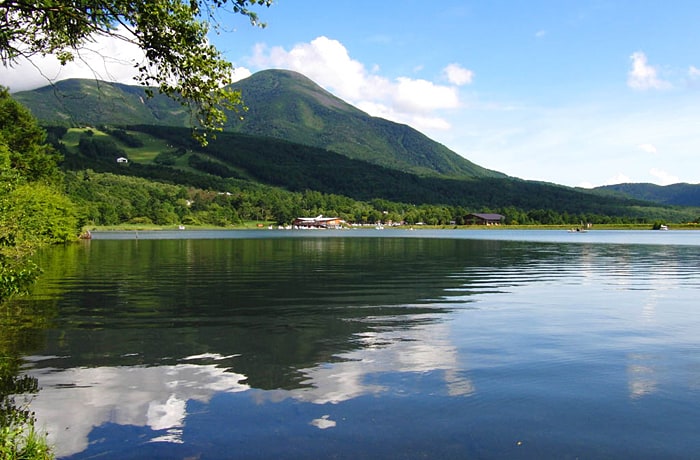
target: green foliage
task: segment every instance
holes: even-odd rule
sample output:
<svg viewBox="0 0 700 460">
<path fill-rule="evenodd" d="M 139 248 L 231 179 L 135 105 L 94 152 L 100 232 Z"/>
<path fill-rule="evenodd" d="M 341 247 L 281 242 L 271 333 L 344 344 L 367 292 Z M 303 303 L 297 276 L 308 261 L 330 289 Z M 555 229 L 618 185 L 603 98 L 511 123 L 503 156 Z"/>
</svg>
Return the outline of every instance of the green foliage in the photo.
<svg viewBox="0 0 700 460">
<path fill-rule="evenodd" d="M 58 174 L 57 163 L 60 158 L 50 146 L 45 144 L 46 134 L 37 124 L 31 112 L 11 98 L 6 88 L 0 87 L 0 142 L 7 149 L 5 155 L 9 155 L 9 164 L 7 164 L 8 158 L 4 159 L 4 168 L 10 168 L 26 180 L 57 180 Z"/>
<path fill-rule="evenodd" d="M 67 242 L 77 236 L 78 222 L 72 202 L 61 192 L 52 186 L 39 183 L 24 183 L 13 188 L 0 198 L 0 300 L 24 291 L 39 273 L 39 268 L 28 258 L 36 249 L 46 244 Z"/>
<path fill-rule="evenodd" d="M 49 445 L 45 434 L 39 433 L 32 423 L 18 425 L 0 426 L 0 458 L 10 460 L 47 460 L 55 458 Z"/>
<path fill-rule="evenodd" d="M 224 163 L 217 161 L 213 161 L 206 157 L 192 153 L 188 159 L 188 164 L 193 168 L 203 172 L 224 178 L 233 177 L 239 177 L 238 174 Z"/>
<path fill-rule="evenodd" d="M 61 174 L 56 165 L 57 156 L 52 148 L 44 143 L 46 136 L 29 113 L 10 97 L 6 90 L 0 88 L 0 300 L 25 290 L 38 273 L 38 268 L 28 257 L 41 245 L 68 241 L 77 235 L 78 223 L 72 203 L 59 188 Z"/>
<path fill-rule="evenodd" d="M 111 0 L 107 2 L 81 1 L 57 6 L 53 0 L 38 0 L 30 2 L 0 2 L 0 59 L 5 66 L 23 57 L 28 58 L 36 54 L 56 56 L 62 64 L 72 61 L 77 53 L 97 34 L 118 36 L 139 46 L 145 53 L 148 62 L 139 65 L 137 81 L 144 86 L 155 86 L 159 91 L 192 109 L 193 125 L 210 130 L 219 128 L 225 120 L 224 110 L 240 108 L 242 103 L 239 93 L 227 87 L 231 82 L 232 66 L 208 40 L 207 35 L 212 27 L 218 31 L 219 27 L 215 14 L 217 9 L 228 8 L 249 18 L 252 24 L 258 25 L 257 16 L 249 7 L 257 5 L 270 6 L 272 0 L 216 0 L 212 2 L 201 0 L 166 0 L 155 2 L 135 2 L 120 0 Z M 199 134 L 201 142 L 206 142 L 206 132 Z"/>
<path fill-rule="evenodd" d="M 154 163 L 165 166 L 174 166 L 179 158 L 183 156 L 187 152 L 182 148 L 180 149 L 172 150 L 159 153 L 154 159 Z"/>
<path fill-rule="evenodd" d="M 97 137 L 87 134 L 82 136 L 78 145 L 78 149 L 81 154 L 87 157 L 95 159 L 102 159 L 113 162 L 118 158 L 127 156 L 126 152 L 118 146 L 112 138 L 107 138 Z"/>
<path fill-rule="evenodd" d="M 113 129 L 106 127 L 101 127 L 101 129 L 109 134 L 124 144 L 128 147 L 134 148 L 138 148 L 143 146 L 143 141 L 137 137 L 134 136 L 123 129 Z"/>
<path fill-rule="evenodd" d="M 78 225 L 73 204 L 68 197 L 54 187 L 39 183 L 28 183 L 17 187 L 6 197 L 2 212 L 7 216 L 4 225 L 5 231 L 3 235 L 5 241 L 12 240 L 32 241 L 38 244 L 55 243 L 64 243 L 75 237 Z"/>
</svg>

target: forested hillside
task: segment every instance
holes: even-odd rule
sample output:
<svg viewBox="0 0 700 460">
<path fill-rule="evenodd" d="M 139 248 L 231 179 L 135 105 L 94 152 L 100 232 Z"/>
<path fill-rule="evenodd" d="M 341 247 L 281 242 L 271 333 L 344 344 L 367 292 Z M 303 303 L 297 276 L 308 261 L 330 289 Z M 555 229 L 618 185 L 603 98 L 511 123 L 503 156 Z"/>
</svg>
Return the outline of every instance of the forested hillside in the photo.
<svg viewBox="0 0 700 460">
<path fill-rule="evenodd" d="M 664 186 L 646 183 L 624 183 L 622 184 L 604 186 L 596 188 L 598 191 L 611 193 L 630 198 L 644 200 L 666 205 L 689 206 L 700 206 L 700 184 L 693 184 L 681 183 Z"/>
<path fill-rule="evenodd" d="M 350 159 L 324 150 L 273 139 L 224 132 L 205 148 L 189 137 L 187 129 L 156 126 L 132 126 L 127 129 L 80 129 L 52 128 L 50 136 L 65 155 L 64 168 L 77 172 L 69 175 L 71 195 L 79 199 L 87 221 L 97 224 L 116 224 L 121 222 L 171 224 L 183 222 L 222 225 L 234 224 L 244 220 L 266 220 L 288 225 L 296 216 L 337 214 L 350 222 L 371 223 L 381 220 L 407 223 L 460 224 L 469 212 L 501 212 L 509 223 L 576 224 L 582 222 L 644 222 L 659 219 L 676 222 L 696 219 L 695 211 L 659 207 L 646 202 L 611 198 L 556 185 L 511 179 L 482 179 L 460 180 L 418 176 Z M 181 187 L 177 190 L 158 186 L 146 192 L 147 182 L 129 182 L 119 176 L 132 176 Z M 94 173 L 112 173 L 108 180 Z M 128 163 L 117 163 L 119 157 L 129 158 Z M 197 202 L 196 206 L 184 207 L 186 201 Z"/>
<path fill-rule="evenodd" d="M 304 76 L 290 71 L 271 70 L 258 73 L 238 83 L 249 109 L 242 121 L 231 115 L 227 129 L 205 147 L 194 140 L 188 127 L 188 113 L 170 99 L 159 96 L 146 98 L 143 88 L 84 80 L 59 81 L 54 87 L 17 94 L 49 127 L 50 140 L 64 154 L 63 170 L 76 172 L 69 176 L 71 194 L 80 204 L 86 222 L 109 224 L 128 222 L 178 223 L 185 220 L 204 224 L 227 225 L 250 219 L 268 220 L 284 224 L 305 213 L 341 214 L 348 221 L 369 222 L 385 216 L 385 220 L 459 225 L 468 212 L 500 212 L 509 223 L 575 224 L 585 222 L 684 222 L 697 220 L 700 210 L 686 207 L 673 208 L 630 197 L 517 179 L 481 168 L 406 126 L 371 117 L 327 92 Z M 122 197 L 119 205 L 113 199 L 124 180 L 117 176 L 130 176 L 186 188 L 173 192 L 137 181 L 129 185 L 151 199 Z M 343 197 L 349 201 L 342 206 L 306 202 L 311 192 L 327 197 Z M 195 202 L 193 195 L 199 195 L 198 206 L 182 208 L 182 202 Z M 118 157 L 128 158 L 128 163 L 117 163 Z M 94 176 L 95 173 L 109 173 L 115 176 Z M 91 184 L 79 183 L 89 176 Z M 102 183 L 104 191 L 93 188 Z M 221 197 L 238 196 L 236 200 Z"/>
<path fill-rule="evenodd" d="M 249 109 L 242 118 L 230 117 L 226 128 L 236 132 L 281 139 L 296 143 L 322 148 L 342 155 L 406 172 L 428 175 L 438 174 L 454 177 L 506 177 L 501 173 L 488 170 L 472 163 L 410 127 L 368 115 L 324 90 L 302 74 L 284 70 L 266 70 L 257 73 L 246 79 L 236 83 Z"/>
<path fill-rule="evenodd" d="M 259 72 L 233 85 L 242 92 L 248 110 L 240 116 L 229 112 L 226 130 L 263 137 L 269 137 L 320 148 L 348 157 L 402 171 L 425 175 L 438 175 L 463 178 L 480 177 L 505 177 L 505 175 L 476 165 L 408 126 L 370 116 L 330 94 L 301 74 L 277 69 Z M 15 97 L 29 108 L 45 125 L 84 126 L 139 124 L 148 125 L 189 126 L 189 114 L 183 107 L 163 95 L 147 98 L 144 88 L 90 80 L 66 80 L 49 87 L 17 93 Z"/>
</svg>

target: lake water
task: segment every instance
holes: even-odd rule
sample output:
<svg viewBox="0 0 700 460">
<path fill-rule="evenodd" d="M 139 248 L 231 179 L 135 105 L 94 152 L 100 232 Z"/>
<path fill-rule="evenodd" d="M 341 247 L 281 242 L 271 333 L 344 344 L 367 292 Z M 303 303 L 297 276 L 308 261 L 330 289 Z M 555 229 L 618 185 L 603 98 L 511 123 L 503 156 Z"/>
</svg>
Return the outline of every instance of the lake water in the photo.
<svg viewBox="0 0 700 460">
<path fill-rule="evenodd" d="M 41 389 L 31 402 L 41 426 L 46 428 L 60 458 L 230 458 L 253 459 L 289 458 L 390 459 L 700 458 L 700 232 L 598 231 L 575 235 L 565 231 L 365 230 L 333 231 L 263 231 L 122 233 L 96 234 L 93 240 L 48 251 L 41 259 L 46 271 L 31 296 L 17 301 L 30 310 L 46 312 L 45 326 L 28 331 L 25 373 L 37 378 Z"/>
</svg>

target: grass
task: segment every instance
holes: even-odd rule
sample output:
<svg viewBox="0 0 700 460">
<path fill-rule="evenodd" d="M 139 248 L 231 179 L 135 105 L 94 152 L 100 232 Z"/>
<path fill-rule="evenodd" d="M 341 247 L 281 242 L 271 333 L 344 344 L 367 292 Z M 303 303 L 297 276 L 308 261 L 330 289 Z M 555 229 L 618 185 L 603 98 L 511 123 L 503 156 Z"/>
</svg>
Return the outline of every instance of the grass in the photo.
<svg viewBox="0 0 700 460">
<path fill-rule="evenodd" d="M 128 131 L 129 134 L 137 138 L 143 142 L 143 146 L 139 147 L 129 147 L 116 138 L 112 138 L 118 146 L 124 150 L 131 161 L 147 164 L 152 163 L 153 159 L 160 153 L 172 149 L 166 142 L 143 133 L 132 131 Z M 110 138 L 108 134 L 96 128 L 90 127 L 85 128 L 70 128 L 61 140 L 71 151 L 76 152 L 80 139 L 86 132 L 91 131 L 95 137 Z"/>
<path fill-rule="evenodd" d="M 0 427 L 0 460 L 46 460 L 53 459 L 54 455 L 51 447 L 48 443 L 46 435 L 37 431 L 32 423 L 26 423 L 22 425 L 13 424 L 9 426 Z"/>
</svg>

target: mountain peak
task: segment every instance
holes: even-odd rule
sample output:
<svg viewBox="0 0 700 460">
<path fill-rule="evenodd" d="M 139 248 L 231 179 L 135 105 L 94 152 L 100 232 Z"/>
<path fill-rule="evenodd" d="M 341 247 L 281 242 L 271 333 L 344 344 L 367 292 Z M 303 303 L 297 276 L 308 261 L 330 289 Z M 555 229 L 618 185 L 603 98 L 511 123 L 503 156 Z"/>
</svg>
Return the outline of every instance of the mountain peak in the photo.
<svg viewBox="0 0 700 460">
<path fill-rule="evenodd" d="M 480 167 L 408 126 L 371 116 L 334 95 L 300 73 L 288 70 L 272 69 L 258 72 L 232 85 L 240 91 L 248 110 L 242 113 L 242 120 L 235 114 L 229 114 L 225 130 L 244 134 L 274 138 L 323 149 L 388 168 L 416 174 L 460 178 L 489 177 L 508 177 L 503 174 Z M 72 125 L 151 125 L 188 126 L 189 114 L 180 104 L 162 95 L 147 98 L 143 87 L 100 82 L 93 80 L 68 80 L 47 88 L 54 92 L 55 97 L 47 97 L 46 88 L 14 94 L 18 101 L 26 105 L 43 124 Z"/>
<path fill-rule="evenodd" d="M 237 132 L 278 138 L 326 149 L 353 158 L 391 168 L 423 175 L 443 175 L 457 177 L 507 177 L 503 174 L 488 170 L 472 163 L 409 126 L 371 116 L 332 94 L 302 74 L 293 71 L 273 69 L 258 72 L 247 78 L 236 83 L 236 88 L 240 89 L 244 100 L 249 109 L 241 122 L 230 116 L 231 123 L 226 127 Z"/>
</svg>

